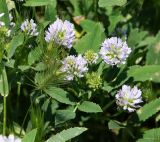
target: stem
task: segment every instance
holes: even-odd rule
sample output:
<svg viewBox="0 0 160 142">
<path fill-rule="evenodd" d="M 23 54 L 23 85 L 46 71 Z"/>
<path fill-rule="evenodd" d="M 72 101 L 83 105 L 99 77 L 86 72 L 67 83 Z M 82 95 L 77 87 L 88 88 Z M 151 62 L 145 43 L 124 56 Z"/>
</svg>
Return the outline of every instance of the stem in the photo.
<svg viewBox="0 0 160 142">
<path fill-rule="evenodd" d="M 6 115 L 7 117 L 6 110 L 6 106 L 7 108 L 6 103 L 6 96 L 4 96 L 3 99 L 3 105 L 4 103 L 3 110 L 3 135 L 7 134 L 6 133 Z"/>
</svg>

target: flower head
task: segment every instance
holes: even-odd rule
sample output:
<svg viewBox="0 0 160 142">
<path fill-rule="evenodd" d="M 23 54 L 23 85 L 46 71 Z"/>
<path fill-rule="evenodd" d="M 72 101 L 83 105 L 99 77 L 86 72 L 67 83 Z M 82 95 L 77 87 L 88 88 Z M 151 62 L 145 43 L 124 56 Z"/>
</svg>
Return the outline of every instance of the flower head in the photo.
<svg viewBox="0 0 160 142">
<path fill-rule="evenodd" d="M 73 24 L 66 20 L 63 22 L 61 19 L 57 18 L 57 20 L 52 24 L 51 24 L 46 32 L 45 40 L 48 42 L 54 41 L 53 42 L 56 44 L 65 46 L 67 48 L 71 48 L 74 40 L 75 39 L 75 35 L 74 26 Z"/>
<path fill-rule="evenodd" d="M 126 59 L 129 55 L 131 53 L 131 49 L 129 48 L 128 47 L 127 43 L 122 41 L 120 38 L 114 37 L 113 37 L 106 39 L 102 44 L 102 46 L 99 53 L 100 53 L 101 56 L 105 63 L 112 65 L 114 65 L 125 64 L 126 60 Z"/>
<path fill-rule="evenodd" d="M 0 142 L 21 142 L 21 139 L 17 137 L 13 136 L 15 135 L 10 134 L 8 137 L 1 135 L 0 136 Z"/>
<path fill-rule="evenodd" d="M 5 26 L 5 23 L 1 21 L 0 22 L 0 27 Z M 4 13 L 0 13 L 0 18 L 4 16 Z"/>
<path fill-rule="evenodd" d="M 87 62 L 82 56 L 83 55 L 78 55 L 77 57 L 72 55 L 71 55 L 67 57 L 62 61 L 63 66 L 62 64 L 62 66 L 61 71 L 67 74 L 66 76 L 66 80 L 72 80 L 75 78 L 73 77 L 78 77 L 80 78 L 84 76 L 84 72 L 85 73 L 88 71 Z"/>
<path fill-rule="evenodd" d="M 86 76 L 87 81 L 85 82 L 88 84 L 89 88 L 94 89 L 92 90 L 96 90 L 100 88 L 102 84 L 102 80 L 99 74 L 95 72 L 90 73 L 92 74 L 87 73 Z"/>
<path fill-rule="evenodd" d="M 141 93 L 142 94 L 141 90 L 139 90 L 135 85 L 133 88 L 129 87 L 131 86 L 123 85 L 121 90 L 119 90 L 115 97 L 116 97 L 116 103 L 117 105 L 125 110 L 129 110 L 127 111 L 132 112 L 136 110 L 136 108 L 139 108 L 140 107 L 139 103 L 143 102 L 142 99 Z"/>
<path fill-rule="evenodd" d="M 38 35 L 37 28 L 36 22 L 35 24 L 33 19 L 30 20 L 26 19 L 21 25 L 21 30 L 27 34 L 27 35 L 32 36 L 37 36 Z"/>
<path fill-rule="evenodd" d="M 98 59 L 98 54 L 91 50 L 87 50 L 89 51 L 85 52 L 84 57 L 89 64 L 96 64 L 96 63 Z"/>
</svg>

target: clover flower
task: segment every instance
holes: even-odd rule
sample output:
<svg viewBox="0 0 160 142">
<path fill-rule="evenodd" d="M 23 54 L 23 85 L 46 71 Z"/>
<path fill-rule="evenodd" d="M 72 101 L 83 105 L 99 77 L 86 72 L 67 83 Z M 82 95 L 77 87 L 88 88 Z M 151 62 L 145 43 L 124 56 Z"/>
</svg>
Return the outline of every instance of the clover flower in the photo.
<svg viewBox="0 0 160 142">
<path fill-rule="evenodd" d="M 99 53 L 104 61 L 104 62 L 108 64 L 113 65 L 125 64 L 126 60 L 126 59 L 129 55 L 131 53 L 131 49 L 129 48 L 128 47 L 127 43 L 122 41 L 120 38 L 114 37 L 110 37 L 112 38 L 105 39 L 105 40 L 102 44 L 102 46 Z"/>
<path fill-rule="evenodd" d="M 5 26 L 5 23 L 1 21 L 0 22 L 0 27 Z M 4 16 L 4 13 L 0 13 L 0 18 Z"/>
<path fill-rule="evenodd" d="M 61 19 L 57 18 L 57 20 L 52 24 L 51 24 L 46 32 L 45 39 L 48 43 L 49 42 L 53 41 L 55 44 L 64 46 L 65 47 L 70 49 L 72 47 L 74 39 L 75 39 L 75 35 L 74 26 L 73 24 L 66 20 L 63 22 Z"/>
<path fill-rule="evenodd" d="M 88 63 L 89 64 L 96 64 L 98 59 L 98 54 L 91 50 L 87 50 L 89 51 L 85 52 L 84 57 Z"/>
<path fill-rule="evenodd" d="M 87 81 L 85 82 L 88 84 L 89 88 L 93 89 L 94 91 L 100 88 L 102 84 L 102 80 L 99 74 L 95 72 L 90 73 L 92 74 L 87 73 L 86 76 Z"/>
<path fill-rule="evenodd" d="M 27 35 L 32 36 L 37 36 L 38 35 L 37 28 L 36 22 L 35 24 L 33 19 L 30 20 L 26 19 L 21 25 L 21 30 L 27 34 Z"/>
<path fill-rule="evenodd" d="M 139 90 L 135 85 L 132 89 L 130 86 L 124 85 L 123 85 L 121 90 L 119 90 L 115 97 L 116 97 L 116 103 L 119 107 L 124 109 L 125 110 L 129 110 L 127 111 L 132 112 L 136 110 L 136 108 L 139 108 L 140 107 L 139 103 L 143 102 L 142 99 L 141 93 L 142 94 L 141 90 Z"/>
<path fill-rule="evenodd" d="M 16 137 L 12 134 L 11 133 L 8 137 L 6 136 L 0 135 L 0 142 L 21 142 L 21 139 L 17 137 Z"/>
<path fill-rule="evenodd" d="M 85 73 L 88 71 L 87 62 L 82 56 L 83 55 L 78 55 L 77 57 L 72 55 L 71 55 L 67 57 L 62 61 L 63 66 L 62 64 L 62 66 L 61 71 L 65 73 L 66 73 L 66 80 L 72 80 L 75 78 L 73 77 L 78 77 L 80 78 L 84 76 L 84 72 Z"/>
</svg>

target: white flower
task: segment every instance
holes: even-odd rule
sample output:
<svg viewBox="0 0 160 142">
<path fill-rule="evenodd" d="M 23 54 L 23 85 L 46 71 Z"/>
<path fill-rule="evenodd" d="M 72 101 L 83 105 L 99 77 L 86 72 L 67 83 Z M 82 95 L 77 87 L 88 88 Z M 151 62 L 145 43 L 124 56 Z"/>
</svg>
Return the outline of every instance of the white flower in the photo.
<svg viewBox="0 0 160 142">
<path fill-rule="evenodd" d="M 12 23 L 13 17 L 11 13 L 9 13 L 10 25 L 12 27 L 16 26 L 15 25 L 15 23 L 13 21 Z"/>
<path fill-rule="evenodd" d="M 5 26 L 5 23 L 1 21 L 0 22 L 0 27 Z M 4 13 L 0 13 L 0 18 L 4 16 Z"/>
<path fill-rule="evenodd" d="M 110 37 L 112 38 L 105 39 L 105 40 L 102 44 L 102 46 L 99 53 L 104 61 L 104 62 L 108 64 L 113 65 L 125 64 L 126 60 L 126 59 L 129 55 L 131 53 L 131 49 L 129 48 L 128 47 L 127 43 L 122 41 L 120 38 L 114 37 Z"/>
<path fill-rule="evenodd" d="M 129 87 L 131 86 L 123 85 L 121 90 L 119 90 L 115 97 L 116 97 L 116 103 L 117 105 L 125 110 L 129 110 L 127 111 L 132 112 L 136 110 L 136 108 L 139 108 L 140 107 L 139 103 L 143 102 L 142 99 L 141 93 L 142 94 L 141 90 L 139 90 L 135 85 L 133 88 Z"/>
<path fill-rule="evenodd" d="M 27 18 L 21 25 L 21 30 L 27 34 L 27 35 L 32 36 L 37 36 L 38 34 L 37 30 L 37 26 L 35 22 L 34 24 L 34 20 L 32 19 L 29 21 Z"/>
<path fill-rule="evenodd" d="M 66 20 L 63 22 L 61 19 L 57 18 L 57 20 L 52 24 L 51 24 L 46 32 L 45 40 L 48 42 L 54 41 L 53 42 L 56 44 L 65 46 L 65 47 L 70 49 L 72 47 L 75 37 L 74 25 L 68 21 Z"/>
<path fill-rule="evenodd" d="M 87 50 L 89 51 L 85 52 L 84 57 L 89 64 L 96 64 L 98 59 L 98 54 L 92 51 L 93 50 Z"/>
<path fill-rule="evenodd" d="M 72 80 L 75 78 L 73 77 L 78 77 L 80 78 L 84 76 L 84 72 L 85 73 L 88 71 L 87 62 L 82 56 L 83 55 L 78 55 L 77 57 L 72 55 L 71 55 L 67 57 L 62 61 L 63 66 L 62 64 L 62 66 L 61 71 L 67 74 L 66 76 L 66 80 Z"/>
<path fill-rule="evenodd" d="M 0 142 L 21 142 L 21 139 L 17 137 L 16 137 L 12 134 L 11 133 L 8 137 L 1 135 L 0 136 Z"/>
</svg>

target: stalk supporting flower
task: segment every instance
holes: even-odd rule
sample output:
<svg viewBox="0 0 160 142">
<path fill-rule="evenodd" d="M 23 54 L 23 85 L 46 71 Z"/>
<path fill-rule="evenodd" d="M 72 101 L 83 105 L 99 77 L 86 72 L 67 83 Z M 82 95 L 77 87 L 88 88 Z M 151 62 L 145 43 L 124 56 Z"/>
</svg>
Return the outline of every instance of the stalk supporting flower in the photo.
<svg viewBox="0 0 160 142">
<path fill-rule="evenodd" d="M 138 108 L 142 106 L 139 105 L 142 101 L 143 103 L 142 98 L 141 94 L 142 94 L 141 90 L 139 90 L 135 85 L 132 89 L 130 86 L 124 85 L 123 84 L 122 89 L 119 90 L 115 97 L 116 97 L 116 103 L 118 106 L 119 107 L 125 109 L 123 110 L 128 110 L 129 112 L 133 112 Z"/>
<path fill-rule="evenodd" d="M 61 45 L 65 47 L 70 49 L 72 46 L 75 39 L 75 34 L 74 25 L 68 21 L 66 20 L 63 22 L 61 19 L 57 18 L 57 20 L 52 24 L 51 24 L 46 32 L 45 40 L 48 42 L 54 42 L 56 44 L 61 46 Z"/>
<path fill-rule="evenodd" d="M 127 43 L 122 41 L 120 38 L 114 37 L 110 37 L 112 38 L 105 39 L 105 40 L 102 44 L 102 46 L 99 53 L 106 64 L 112 65 L 116 65 L 125 64 L 126 62 L 127 57 L 128 57 L 131 52 L 131 51 L 130 47 L 129 49 Z"/>
<path fill-rule="evenodd" d="M 72 80 L 75 78 L 73 77 L 78 77 L 80 78 L 84 76 L 84 72 L 85 73 L 88 71 L 87 62 L 82 56 L 83 55 L 78 55 L 77 57 L 72 55 L 71 55 L 67 57 L 62 61 L 63 66 L 62 64 L 62 66 L 61 71 L 65 73 L 66 73 L 66 80 Z"/>
<path fill-rule="evenodd" d="M 26 19 L 21 25 L 21 30 L 25 33 L 30 36 L 37 36 L 38 34 L 37 30 L 37 26 L 33 19 L 30 20 Z"/>
</svg>

